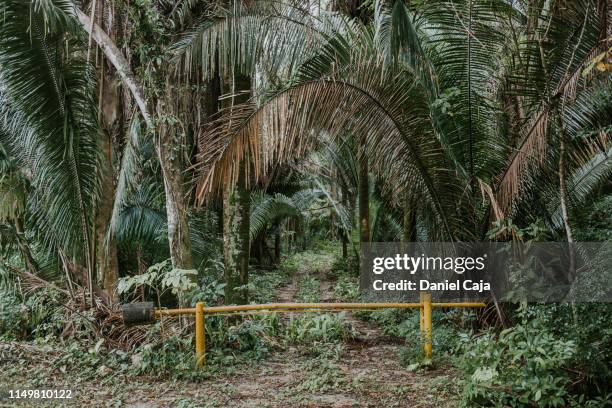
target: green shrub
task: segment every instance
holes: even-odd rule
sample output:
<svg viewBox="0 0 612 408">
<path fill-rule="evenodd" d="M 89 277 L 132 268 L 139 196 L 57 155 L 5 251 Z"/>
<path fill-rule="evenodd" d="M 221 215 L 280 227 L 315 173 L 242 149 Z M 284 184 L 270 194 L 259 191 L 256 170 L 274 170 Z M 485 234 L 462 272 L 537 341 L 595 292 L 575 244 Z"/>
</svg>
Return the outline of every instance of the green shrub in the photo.
<svg viewBox="0 0 612 408">
<path fill-rule="evenodd" d="M 571 340 L 576 344 L 576 353 L 570 365 L 574 374 L 572 392 L 592 396 L 606 393 L 612 380 L 612 327 L 610 323 L 612 319 L 612 304 L 606 303 L 585 303 L 573 305 L 551 305 L 530 307 L 526 312 L 530 317 L 542 320 L 556 337 Z"/>
<path fill-rule="evenodd" d="M 356 302 L 359 298 L 359 284 L 356 279 L 348 276 L 341 276 L 338 280 L 334 287 L 334 294 L 335 298 L 344 302 Z"/>
<path fill-rule="evenodd" d="M 307 360 L 299 367 L 307 374 L 297 387 L 298 391 L 317 392 L 326 392 L 332 390 L 349 390 L 354 388 L 361 382 L 359 377 L 349 379 L 345 373 L 340 369 L 338 365 L 342 352 L 342 348 L 340 344 L 324 344 L 313 350 L 317 353 L 316 357 Z"/>
<path fill-rule="evenodd" d="M 336 362 L 326 358 L 321 358 L 309 360 L 301 367 L 307 374 L 306 378 L 298 385 L 298 391 L 315 392 L 324 392 L 332 390 L 341 390 L 349 388 L 350 384 L 349 380 L 345 374 L 340 370 Z"/>
<path fill-rule="evenodd" d="M 24 306 L 16 295 L 7 291 L 0 293 L 0 336 L 7 338 L 17 338 L 21 337 L 25 330 L 26 319 L 24 319 Z"/>
<path fill-rule="evenodd" d="M 581 380 L 576 378 L 579 367 L 593 363 L 584 360 L 590 356 L 582 351 L 584 339 L 577 335 L 574 329 L 570 330 L 562 324 L 555 309 L 562 306 L 547 307 L 533 306 L 521 312 L 522 322 L 514 327 L 504 330 L 497 337 L 492 331 L 476 337 L 465 335 L 461 336 L 463 354 L 457 360 L 457 365 L 467 373 L 462 402 L 467 406 L 528 406 L 551 407 L 580 406 L 596 406 L 606 398 L 605 391 L 597 396 L 575 391 L 575 386 Z M 606 354 L 598 354 L 590 357 L 605 358 Z M 610 337 L 609 331 L 605 336 Z"/>
<path fill-rule="evenodd" d="M 257 315 L 246 317 L 237 317 L 211 316 L 206 318 L 206 330 L 208 351 L 213 355 L 221 356 L 225 354 L 228 360 L 235 360 L 240 353 L 251 359 L 260 359 L 270 348 L 274 343 L 272 338 L 280 332 L 280 326 L 278 315 L 272 314 L 270 315 Z"/>
<path fill-rule="evenodd" d="M 329 274 L 332 277 L 338 277 L 347 276 L 358 277 L 360 268 L 359 263 L 359 259 L 354 256 L 349 256 L 348 258 L 336 257 L 330 269 Z"/>
<path fill-rule="evenodd" d="M 326 250 L 307 250 L 302 252 L 292 254 L 282 259 L 279 268 L 284 272 L 290 275 L 299 274 L 317 274 L 323 272 L 328 272 L 332 266 L 335 258 L 334 257 L 333 252 Z"/>
<path fill-rule="evenodd" d="M 287 282 L 288 278 L 287 274 L 279 271 L 255 271 L 250 273 L 249 280 L 249 300 L 254 303 L 269 303 L 273 301 L 277 294 L 277 289 L 282 285 Z"/>
<path fill-rule="evenodd" d="M 146 344 L 138 348 L 132 357 L 133 365 L 133 372 L 138 375 L 149 375 L 179 379 L 195 379 L 204 377 L 204 371 L 196 369 L 196 361 L 194 355 L 194 346 L 190 337 L 185 337 L 173 336 L 158 342 Z"/>
<path fill-rule="evenodd" d="M 60 306 L 64 300 L 64 296 L 60 293 L 51 289 L 44 290 L 46 291 L 39 290 L 29 294 L 28 296 L 22 297 L 17 293 L 9 290 L 0 291 L 0 338 L 20 339 L 37 338 L 42 338 L 54 334 L 59 334 L 63 328 L 64 322 L 63 310 Z"/>
<path fill-rule="evenodd" d="M 126 372 L 130 369 L 130 359 L 128 353 L 117 349 L 109 348 L 103 339 L 99 339 L 96 343 L 73 341 L 63 344 L 55 343 L 51 340 L 47 343 L 49 347 L 56 349 L 61 349 L 61 354 L 49 365 L 63 373 L 78 373 L 79 378 L 88 379 L 98 379 L 112 372 L 115 375 L 119 373 Z M 137 370 L 136 365 L 132 369 Z"/>
<path fill-rule="evenodd" d="M 322 342 L 326 343 L 333 342 L 337 342 L 354 337 L 355 333 L 354 328 L 344 320 L 346 314 L 344 312 L 336 314 L 306 314 L 296 318 L 292 314 L 286 328 L 284 337 L 286 341 L 291 343 Z"/>
<path fill-rule="evenodd" d="M 381 328 L 384 334 L 387 335 L 397 337 L 405 337 L 407 328 L 402 328 L 406 325 L 412 327 L 415 321 L 419 328 L 418 311 L 414 310 L 400 309 L 384 309 L 384 310 L 373 312 L 361 312 L 357 315 L 361 318 L 369 319 L 377 323 Z"/>
<path fill-rule="evenodd" d="M 310 275 L 304 275 L 299 284 L 299 289 L 294 298 L 299 302 L 311 303 L 320 301 L 320 284 L 319 280 L 314 277 Z"/>
</svg>

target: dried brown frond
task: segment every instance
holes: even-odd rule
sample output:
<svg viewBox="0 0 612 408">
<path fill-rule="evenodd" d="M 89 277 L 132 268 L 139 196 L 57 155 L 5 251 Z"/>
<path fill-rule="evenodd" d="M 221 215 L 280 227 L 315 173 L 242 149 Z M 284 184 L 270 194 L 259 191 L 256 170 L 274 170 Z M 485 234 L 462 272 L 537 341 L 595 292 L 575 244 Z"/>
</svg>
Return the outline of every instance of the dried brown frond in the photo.
<svg viewBox="0 0 612 408">
<path fill-rule="evenodd" d="M 497 199 L 503 211 L 507 213 L 511 210 L 513 201 L 520 195 L 524 182 L 533 166 L 537 167 L 543 163 L 546 153 L 548 129 L 550 125 L 549 121 L 553 107 L 546 104 L 542 104 L 531 117 L 521 131 L 521 142 L 515 152 L 511 157 L 505 170 L 497 184 L 496 193 Z M 598 44 L 582 61 L 575 69 L 567 74 L 554 91 L 551 100 L 560 100 L 565 102 L 574 100 L 581 84 L 585 84 L 588 79 L 581 75 L 588 62 L 600 51 L 602 46 Z"/>
<path fill-rule="evenodd" d="M 495 221 L 501 221 L 505 219 L 505 216 L 496 199 L 492 189 L 489 185 L 480 179 L 478 181 L 483 199 L 485 202 L 485 196 L 489 200 L 491 204 L 491 208 L 493 209 L 493 214 L 495 218 Z"/>
<path fill-rule="evenodd" d="M 276 165 L 304 156 L 316 146 L 322 134 L 336 140 L 346 135 L 365 135 L 366 149 L 373 171 L 384 175 L 386 186 L 392 193 L 399 194 L 405 191 L 429 203 L 440 224 L 440 230 L 448 239 L 453 235 L 447 216 L 452 213 L 444 209 L 443 200 L 437 191 L 448 186 L 449 197 L 457 184 L 450 180 L 451 172 L 446 169 L 443 149 L 433 134 L 427 113 L 416 99 L 420 97 L 407 79 L 389 72 L 380 74 L 381 67 L 375 61 L 370 64 L 352 66 L 351 81 L 332 78 L 309 81 L 292 87 L 279 93 L 257 108 L 251 103 L 227 108 L 204 134 L 200 141 L 201 153 L 198 161 L 199 179 L 196 194 L 199 204 L 212 193 L 221 190 L 222 185 L 236 183 L 241 162 L 249 162 L 245 167 L 250 182 L 258 182 Z"/>
</svg>

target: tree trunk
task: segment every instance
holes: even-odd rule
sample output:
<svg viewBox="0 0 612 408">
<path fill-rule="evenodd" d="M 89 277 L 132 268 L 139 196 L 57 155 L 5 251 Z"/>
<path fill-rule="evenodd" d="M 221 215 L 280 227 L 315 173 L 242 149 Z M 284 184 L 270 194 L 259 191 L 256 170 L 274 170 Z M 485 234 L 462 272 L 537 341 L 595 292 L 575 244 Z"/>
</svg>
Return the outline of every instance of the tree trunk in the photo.
<svg viewBox="0 0 612 408">
<path fill-rule="evenodd" d="M 281 237 L 280 230 L 281 226 L 279 225 L 277 230 L 275 234 L 274 245 L 274 260 L 276 264 L 280 264 L 281 248 Z"/>
<path fill-rule="evenodd" d="M 342 246 L 342 258 L 347 260 L 348 256 L 348 231 L 344 228 L 344 224 L 340 232 L 341 236 Z M 342 203 L 344 208 L 347 209 L 348 207 L 348 199 L 346 191 L 345 192 L 343 188 L 342 195 Z"/>
<path fill-rule="evenodd" d="M 405 202 L 403 225 L 404 229 L 403 234 L 404 242 L 415 242 L 417 238 L 416 235 L 416 200 L 412 200 L 406 197 Z"/>
<path fill-rule="evenodd" d="M 359 152 L 358 156 L 359 166 L 359 213 L 360 235 L 360 241 L 362 244 L 370 241 L 369 218 L 369 188 L 368 165 L 367 155 L 365 151 L 365 142 L 364 138 L 361 138 L 359 146 Z"/>
<path fill-rule="evenodd" d="M 183 175 L 184 171 L 182 164 L 180 149 L 180 141 L 175 129 L 164 116 L 172 113 L 172 96 L 170 91 L 171 87 L 170 83 L 166 83 L 166 99 L 159 98 L 157 112 L 160 119 L 156 139 L 156 149 L 161 166 L 165 190 L 168 236 L 171 260 L 174 268 L 187 269 L 193 269 L 193 265 L 191 245 L 186 207 L 185 194 L 183 189 L 184 183 Z"/>
<path fill-rule="evenodd" d="M 101 137 L 103 144 L 103 148 L 105 152 L 104 157 L 101 161 L 103 167 L 101 179 L 102 190 L 101 199 L 96 212 L 95 229 L 95 243 L 96 259 L 97 277 L 103 288 L 106 292 L 110 301 L 115 302 L 118 300 L 116 291 L 118 279 L 118 264 L 116 242 L 114 234 L 109 234 L 107 241 L 107 233 L 112 214 L 114 202 L 115 186 L 113 181 L 112 166 L 110 153 L 111 149 L 110 135 L 103 131 Z"/>
<path fill-rule="evenodd" d="M 100 146 L 103 153 L 101 161 L 101 198 L 96 210 L 94 235 L 95 243 L 95 260 L 97 280 L 107 294 L 109 301 L 115 303 L 118 299 L 116 291 L 118 280 L 118 268 L 119 270 L 115 235 L 107 234 L 113 211 L 115 191 L 116 188 L 113 175 L 113 135 L 123 135 L 123 113 L 121 95 L 114 80 L 113 64 L 107 67 L 106 63 L 107 57 L 98 58 L 98 50 L 95 46 L 91 51 L 94 56 L 92 61 L 99 61 L 99 122 L 103 130 L 100 134 Z M 95 11 L 93 21 L 100 27 L 104 27 L 111 41 L 115 41 L 115 33 L 113 27 L 105 26 L 106 4 L 97 0 L 92 6 Z M 112 7 L 109 13 L 114 14 Z M 111 21 L 116 18 L 113 14 Z"/>
<path fill-rule="evenodd" d="M 569 219 L 568 211 L 566 202 L 566 198 L 565 167 L 565 141 L 562 133 L 560 144 L 559 175 L 560 195 L 560 204 L 562 217 L 566 233 L 566 236 L 569 247 L 569 254 L 570 262 L 568 274 L 568 281 L 572 282 L 574 278 L 576 266 L 575 261 L 575 254 L 573 245 L 574 241 Z"/>
<path fill-rule="evenodd" d="M 225 291 L 225 303 L 244 304 L 248 302 L 248 292 L 245 286 L 248 282 L 248 270 L 250 255 L 250 192 L 247 188 L 247 161 L 240 164 L 239 176 L 235 185 L 225 185 L 224 190 L 224 203 L 223 207 L 224 229 L 224 255 L 226 286 Z M 232 77 L 232 94 L 251 89 L 251 81 L 249 77 L 243 76 Z M 231 106 L 247 101 L 250 91 L 241 96 L 230 98 Z M 236 290 L 237 287 L 244 287 L 240 290 Z"/>
<path fill-rule="evenodd" d="M 152 128 L 152 122 L 147 103 L 145 99 L 143 90 L 139 82 L 133 74 L 129 64 L 115 44 L 107 34 L 85 14 L 78 9 L 75 10 L 82 27 L 98 45 L 111 63 L 116 69 L 123 82 L 129 89 L 136 102 L 143 117 L 149 128 Z"/>
<path fill-rule="evenodd" d="M 337 225 L 336 211 L 331 211 L 330 218 L 330 224 L 332 236 L 333 240 L 337 239 L 339 231 L 340 230 Z M 337 202 L 338 194 L 336 183 L 332 183 L 330 191 L 331 199 L 335 202 Z M 331 177 L 332 181 L 337 179 L 337 172 L 334 166 L 332 169 Z"/>
<path fill-rule="evenodd" d="M 250 253 L 249 233 L 250 225 L 250 194 L 246 187 L 245 169 L 242 165 L 236 186 L 225 186 L 224 193 L 224 247 L 225 279 L 226 283 L 225 290 L 225 304 L 244 304 L 248 302 L 248 293 L 245 287 L 248 283 L 248 269 Z M 243 288 L 237 290 L 238 286 Z"/>
<path fill-rule="evenodd" d="M 215 68 L 215 72 L 211 79 L 208 81 L 207 88 L 208 95 L 205 106 L 206 112 L 206 121 L 209 123 L 214 120 L 220 109 L 220 97 L 222 93 L 221 87 L 222 83 L 219 73 L 218 50 L 216 51 Z M 216 209 L 218 217 L 218 232 L 223 235 L 224 227 L 224 210 L 223 208 L 224 204 L 223 199 L 221 199 Z M 198 154 L 202 151 L 204 147 L 199 145 L 198 146 Z"/>
<path fill-rule="evenodd" d="M 369 190 L 368 167 L 368 157 L 365 149 L 366 145 L 365 135 L 359 138 L 358 150 L 359 182 L 358 190 L 359 200 L 359 217 L 360 239 L 360 245 L 370 241 L 369 218 Z M 362 0 L 349 0 L 346 4 L 346 12 L 352 17 L 360 20 L 364 24 L 368 24 L 372 17 L 366 7 L 363 7 L 365 2 Z"/>
</svg>

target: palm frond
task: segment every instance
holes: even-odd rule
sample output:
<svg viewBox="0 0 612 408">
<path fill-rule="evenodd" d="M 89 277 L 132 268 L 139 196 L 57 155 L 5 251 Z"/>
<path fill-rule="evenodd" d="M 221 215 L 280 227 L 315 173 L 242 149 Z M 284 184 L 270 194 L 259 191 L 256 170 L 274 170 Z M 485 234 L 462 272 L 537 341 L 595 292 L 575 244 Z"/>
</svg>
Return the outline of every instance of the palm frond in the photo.
<svg viewBox="0 0 612 408">
<path fill-rule="evenodd" d="M 592 159 L 574 171 L 570 176 L 568 182 L 567 194 L 573 207 L 579 207 L 599 185 L 606 181 L 609 181 L 612 175 L 612 147 L 606 151 L 597 153 Z M 556 189 L 547 193 L 548 201 L 547 208 L 549 212 L 552 223 L 557 228 L 561 228 L 563 224 L 562 216 L 560 206 L 560 198 Z"/>
<path fill-rule="evenodd" d="M 291 198 L 278 193 L 272 196 L 261 191 L 251 193 L 250 228 L 249 233 L 251 241 L 255 240 L 259 234 L 261 234 L 267 226 L 271 226 L 272 224 L 285 218 L 292 217 L 298 218 L 302 215 L 300 210 Z"/>
<path fill-rule="evenodd" d="M 525 44 L 526 54 L 519 68 L 522 74 L 515 74 L 513 81 L 522 85 L 515 87 L 516 93 L 521 94 L 527 99 L 526 105 L 532 109 L 521 133 L 521 139 L 497 183 L 496 192 L 500 204 L 505 211 L 509 211 L 515 199 L 521 195 L 529 184 L 530 174 L 544 162 L 551 128 L 550 118 L 560 110 L 561 120 L 571 126 L 572 107 L 580 90 L 589 86 L 588 79 L 583 77 L 582 73 L 589 60 L 603 48 L 599 38 L 603 25 L 593 1 L 578 1 L 562 11 L 563 15 L 556 15 L 554 10 L 543 10 L 539 18 L 545 26 L 541 28 L 536 39 L 529 41 Z M 537 75 L 529 68 L 534 64 L 527 61 L 537 61 Z M 555 39 L 544 44 L 541 39 L 545 35 Z M 529 84 L 533 83 L 534 77 L 536 81 L 544 80 L 543 84 L 534 83 L 532 92 Z"/>
<path fill-rule="evenodd" d="M 152 244 L 161 240 L 167 239 L 167 234 L 163 234 L 166 227 L 166 215 L 164 209 L 160 204 L 163 204 L 163 193 L 158 186 L 152 183 L 141 183 L 135 190 L 131 192 L 124 202 L 118 214 L 114 231 L 118 243 L 122 245 L 128 245 L 135 242 L 139 242 L 145 244 Z"/>
<path fill-rule="evenodd" d="M 178 72 L 190 76 L 199 70 L 203 79 L 208 79 L 214 75 L 216 68 L 220 69 L 221 75 L 228 76 L 239 73 L 245 75 L 253 75 L 256 63 L 262 72 L 272 72 L 276 75 L 288 76 L 307 59 L 324 43 L 323 39 L 335 31 L 345 19 L 334 13 L 322 12 L 318 16 L 313 15 L 305 2 L 295 1 L 282 2 L 266 0 L 260 0 L 252 2 L 234 2 L 230 8 L 226 9 L 219 7 L 184 33 L 180 39 L 172 46 L 171 51 Z"/>
<path fill-rule="evenodd" d="M 51 247 L 63 247 L 74 257 L 86 261 L 90 255 L 90 239 L 94 209 L 99 195 L 98 164 L 99 160 L 98 127 L 93 92 L 95 81 L 90 67 L 83 57 L 83 48 L 72 40 L 78 37 L 78 30 L 73 18 L 73 4 L 67 1 L 24 2 L 8 0 L 0 3 L 0 13 L 3 17 L 0 27 L 0 81 L 4 90 L 0 115 L 0 124 L 8 134 L 13 135 L 8 148 L 31 171 L 34 194 L 29 207 L 44 237 L 43 241 Z"/>
<path fill-rule="evenodd" d="M 424 197 L 435 215 L 440 231 L 449 239 L 453 239 L 452 225 L 459 225 L 451 220 L 453 212 L 445 210 L 445 202 L 437 189 L 444 189 L 450 197 L 458 184 L 451 181 L 452 176 L 443 166 L 445 160 L 438 141 L 425 133 L 414 133 L 416 129 L 425 129 L 426 125 L 418 123 L 427 115 L 415 108 L 411 102 L 415 97 L 411 81 L 401 74 L 373 75 L 372 68 L 381 69 L 375 64 L 361 67 L 361 71 L 353 72 L 353 83 L 332 78 L 296 85 L 278 94 L 256 109 L 251 104 L 235 107 L 224 115 L 201 141 L 201 146 L 209 146 L 200 158 L 203 175 L 197 190 L 199 200 L 222 184 L 237 179 L 238 165 L 244 158 L 252 162 L 248 169 L 257 180 L 267 173 L 272 163 L 287 162 L 290 158 L 303 156 L 312 149 L 320 132 L 325 130 L 333 139 L 342 134 L 364 134 L 367 138 L 367 149 L 375 170 L 386 176 L 387 187 L 396 192 L 406 192 Z"/>
<path fill-rule="evenodd" d="M 134 117 L 131 124 L 126 145 L 123 152 L 115 194 L 112 213 L 107 232 L 107 243 L 109 236 L 114 235 L 118 227 L 120 220 L 120 215 L 129 199 L 129 193 L 135 187 L 139 180 L 138 173 L 140 166 L 140 156 L 139 147 L 141 135 L 140 123 L 138 118 Z"/>
</svg>

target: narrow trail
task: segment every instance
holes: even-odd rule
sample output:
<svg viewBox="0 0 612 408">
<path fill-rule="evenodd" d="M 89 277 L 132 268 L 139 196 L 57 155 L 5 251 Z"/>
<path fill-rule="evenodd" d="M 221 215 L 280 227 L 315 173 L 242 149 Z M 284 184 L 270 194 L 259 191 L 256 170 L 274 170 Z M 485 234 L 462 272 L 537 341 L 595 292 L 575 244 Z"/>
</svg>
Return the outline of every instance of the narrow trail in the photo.
<svg viewBox="0 0 612 408">
<path fill-rule="evenodd" d="M 454 396 L 452 391 L 453 371 L 446 368 L 417 373 L 408 371 L 400 364 L 398 353 L 403 344 L 403 340 L 386 336 L 377 324 L 356 318 L 352 312 L 347 312 L 344 320 L 353 327 L 356 333 L 354 338 L 344 343 L 342 354 L 337 364 L 338 374 L 351 384 L 333 389 L 300 391 L 300 386 L 310 379 L 308 373 L 299 367 L 308 366 L 308 346 L 294 346 L 283 352 L 275 353 L 257 368 L 232 382 L 233 395 L 223 401 L 223 406 L 250 407 L 283 407 L 287 406 L 320 408 L 325 407 L 343 408 L 356 407 L 452 407 Z M 300 280 L 310 272 L 307 265 L 302 265 L 287 285 L 279 288 L 276 300 L 280 302 L 296 302 Z M 329 278 L 329 268 L 320 269 L 313 274 L 319 281 L 320 298 L 322 302 L 336 302 L 334 291 L 335 281 Z"/>
</svg>

